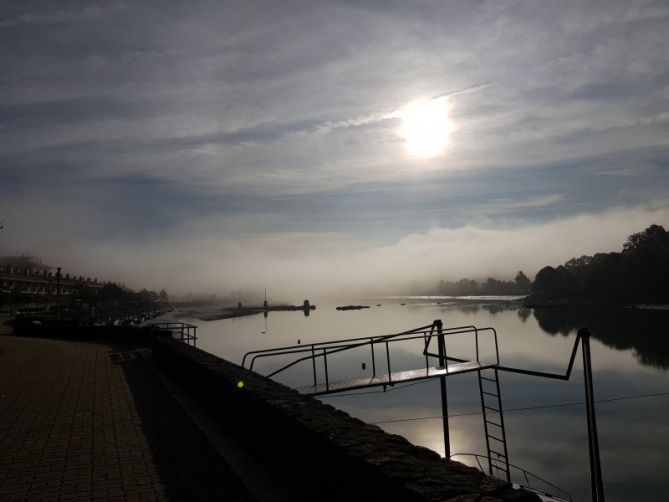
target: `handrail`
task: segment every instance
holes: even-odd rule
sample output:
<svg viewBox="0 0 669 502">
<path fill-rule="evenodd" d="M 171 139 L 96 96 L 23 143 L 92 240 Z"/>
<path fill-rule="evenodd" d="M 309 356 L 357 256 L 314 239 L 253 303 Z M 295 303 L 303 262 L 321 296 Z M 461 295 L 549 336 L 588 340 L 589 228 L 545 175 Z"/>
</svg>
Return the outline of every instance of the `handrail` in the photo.
<svg viewBox="0 0 669 502">
<path fill-rule="evenodd" d="M 258 359 L 277 356 L 296 355 L 296 359 L 265 375 L 270 378 L 300 363 L 311 360 L 314 386 L 317 386 L 316 359 L 322 359 L 325 373 L 325 387 L 329 390 L 328 356 L 361 347 L 369 346 L 371 351 L 372 367 L 373 376 L 376 377 L 376 355 L 374 349 L 377 344 L 384 344 L 385 348 L 388 377 L 388 384 L 392 385 L 390 353 L 390 343 L 421 339 L 425 342 L 423 353 L 426 363 L 426 368 L 429 368 L 429 357 L 439 357 L 440 366 L 444 366 L 447 361 L 466 362 L 470 360 L 446 355 L 444 336 L 468 333 L 475 333 L 475 343 L 476 361 L 480 362 L 479 343 L 479 333 L 489 331 L 493 333 L 495 346 L 496 364 L 499 364 L 499 352 L 497 336 L 495 329 L 491 327 L 479 328 L 469 325 L 443 328 L 441 320 L 436 320 L 432 324 L 398 333 L 368 337 L 362 337 L 300 345 L 296 345 L 251 351 L 243 355 L 242 366 L 253 370 L 255 364 Z M 444 350 L 441 355 L 428 352 L 431 337 L 437 335 Z"/>
<path fill-rule="evenodd" d="M 452 328 L 449 329 L 462 329 L 462 331 L 447 333 L 443 333 L 447 335 L 458 334 L 474 331 L 475 337 L 475 344 L 476 360 L 479 361 L 480 359 L 479 332 L 492 331 L 495 343 L 495 352 L 497 364 L 499 366 L 499 349 L 496 329 L 492 327 L 478 328 L 474 326 L 462 326 L 464 327 Z M 432 334 L 428 337 L 428 341 L 422 355 L 439 358 L 439 354 L 427 352 L 427 348 L 429 344 L 430 338 L 434 335 Z M 446 359 L 461 362 L 465 362 L 468 360 L 447 356 Z"/>
<path fill-rule="evenodd" d="M 424 338 L 427 333 L 432 337 L 432 330 L 429 331 L 425 328 L 432 328 L 433 325 L 426 326 L 403 332 L 394 334 L 346 339 L 302 345 L 294 345 L 275 348 L 250 351 L 244 354 L 241 365 L 246 368 L 246 361 L 249 356 L 253 356 L 249 368 L 252 369 L 254 359 L 261 357 L 266 357 L 274 355 L 283 355 L 310 351 L 311 347 L 318 348 L 325 346 L 328 348 L 349 348 L 351 349 L 370 344 L 377 343 L 407 335 L 416 334 L 423 334 L 413 338 Z M 476 332 L 490 330 L 495 331 L 493 327 L 481 328 L 477 328 L 473 326 L 457 326 L 459 327 L 444 328 L 443 331 L 444 336 L 465 333 L 472 331 Z M 423 355 L 438 357 L 436 354 L 427 353 L 423 352 Z M 345 342 L 356 342 L 361 341 L 359 344 L 345 344 Z M 334 353 L 330 350 L 329 354 Z"/>
<path fill-rule="evenodd" d="M 555 490 L 556 490 L 566 497 L 565 499 L 560 498 L 561 500 L 565 500 L 569 502 L 573 501 L 573 498 L 571 494 L 539 476 L 519 466 L 509 463 L 509 466 L 520 471 L 523 475 L 527 485 L 522 485 L 518 482 L 517 484 L 531 489 L 535 491 L 538 491 L 545 495 L 556 498 L 556 496 L 533 487 L 531 485 L 528 475 L 539 480 L 540 481 Z M 475 458 L 479 467 L 482 472 L 485 472 L 479 459 L 485 459 L 487 462 L 487 457 L 483 455 L 472 453 L 457 453 L 450 456 L 450 458 L 461 456 L 471 456 Z"/>
<path fill-rule="evenodd" d="M 390 342 L 424 338 L 427 331 L 420 331 L 424 328 L 417 328 L 417 329 L 395 334 L 369 337 L 364 337 L 345 340 L 341 340 L 303 345 L 289 346 L 248 352 L 244 355 L 241 366 L 245 366 L 247 356 L 252 355 L 249 369 L 252 369 L 257 358 L 269 357 L 277 355 L 297 354 L 305 352 L 312 352 L 316 349 L 325 346 L 326 355 L 356 348 L 367 345 L 371 345 L 388 341 Z M 448 332 L 443 335 L 450 335 L 464 333 L 471 331 L 465 327 L 457 327 L 455 328 L 449 328 Z M 292 362 L 289 366 L 279 369 L 281 371 L 302 361 L 311 359 L 313 357 L 305 357 Z M 351 344 L 343 343 L 349 341 L 359 341 L 364 340 L 359 343 Z M 322 352 L 313 356 L 316 357 L 322 357 Z M 406 336 L 408 335 L 419 335 L 417 336 Z"/>
<path fill-rule="evenodd" d="M 587 328 L 580 328 L 577 333 L 567 369 L 564 375 L 510 367 L 499 366 L 498 370 L 534 376 L 564 380 L 569 380 L 573 367 L 579 343 L 583 344 L 582 349 L 586 404 L 586 411 L 588 430 L 588 441 L 591 478 L 592 500 L 596 502 L 604 502 L 605 498 L 601 468 L 595 412 L 595 405 L 592 381 L 592 374 L 590 348 L 590 334 Z"/>
<path fill-rule="evenodd" d="M 575 339 L 567 369 L 564 375 L 555 373 L 544 372 L 504 366 L 499 366 L 497 370 L 502 371 L 544 377 L 568 381 L 570 378 L 579 344 L 584 335 L 583 336 L 582 330 L 579 330 Z"/>
<path fill-rule="evenodd" d="M 394 334 L 383 335 L 379 335 L 372 337 L 361 337 L 325 342 L 319 342 L 308 345 L 314 347 L 314 348 L 335 343 L 354 342 L 362 340 L 368 340 L 371 338 L 377 338 L 394 337 L 407 334 L 414 334 L 426 330 L 434 325 L 434 323 L 429 325 L 424 326 L 403 332 Z M 303 345 L 296 345 L 292 346 L 287 346 L 278 348 L 250 351 L 244 354 L 242 362 L 242 366 L 245 366 L 245 363 L 247 356 L 254 354 L 270 353 L 279 350 L 285 350 L 295 348 L 301 348 L 306 347 Z"/>
<path fill-rule="evenodd" d="M 148 326 L 163 330 L 169 331 L 174 335 L 179 335 L 180 341 L 189 345 L 191 342 L 195 348 L 197 341 L 197 336 L 196 334 L 197 326 L 191 324 L 180 322 L 161 322 L 157 323 L 152 323 Z"/>
<path fill-rule="evenodd" d="M 384 342 L 387 344 L 393 342 L 424 338 L 424 335 L 406 337 L 415 333 L 402 333 L 403 338 L 398 338 L 400 334 L 394 335 L 388 335 L 381 337 L 371 337 L 367 339 L 368 341 L 354 344 L 336 345 L 321 348 L 322 352 L 311 356 L 306 356 L 296 360 L 266 376 L 271 377 L 282 371 L 299 363 L 300 362 L 341 352 L 368 345 L 372 346 L 376 344 Z M 311 351 L 311 347 L 315 348 L 315 344 L 305 345 L 303 350 L 296 350 L 268 353 L 270 354 L 260 354 L 256 355 L 251 359 L 251 363 L 249 369 L 252 369 L 254 363 L 257 358 L 278 355 L 284 355 L 292 353 L 298 353 Z M 328 350 L 328 348 L 333 349 L 335 350 Z"/>
</svg>

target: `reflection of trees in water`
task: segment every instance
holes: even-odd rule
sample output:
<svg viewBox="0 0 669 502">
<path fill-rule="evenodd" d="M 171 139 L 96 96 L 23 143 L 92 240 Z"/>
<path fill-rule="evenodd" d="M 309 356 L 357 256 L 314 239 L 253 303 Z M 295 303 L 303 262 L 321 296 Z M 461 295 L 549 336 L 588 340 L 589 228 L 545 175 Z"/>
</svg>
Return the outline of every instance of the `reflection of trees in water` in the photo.
<svg viewBox="0 0 669 502">
<path fill-rule="evenodd" d="M 601 341 L 607 346 L 620 350 L 634 349 L 636 356 L 642 364 L 648 365 L 665 369 L 669 369 L 669 312 L 656 310 L 607 309 L 589 308 L 552 308 L 542 309 L 536 308 L 533 313 L 542 330 L 549 334 L 554 335 L 559 333 L 565 336 L 574 330 L 586 326 L 590 331 L 593 337 Z"/>
<path fill-rule="evenodd" d="M 467 314 L 476 314 L 482 310 L 494 315 L 504 311 L 513 310 L 518 310 L 518 304 L 502 303 L 453 303 L 448 305 L 448 309 L 452 309 Z M 524 317 L 520 314 L 524 321 L 528 316 Z"/>
<path fill-rule="evenodd" d="M 517 314 L 521 319 L 524 324 L 531 314 L 531 310 L 527 308 L 522 308 L 518 309 Z"/>
</svg>

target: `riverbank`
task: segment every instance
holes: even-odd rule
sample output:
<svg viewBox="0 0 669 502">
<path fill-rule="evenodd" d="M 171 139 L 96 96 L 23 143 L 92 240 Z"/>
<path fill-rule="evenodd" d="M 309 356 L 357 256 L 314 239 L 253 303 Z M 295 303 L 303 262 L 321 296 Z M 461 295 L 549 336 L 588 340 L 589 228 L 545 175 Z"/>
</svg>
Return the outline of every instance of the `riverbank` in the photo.
<svg viewBox="0 0 669 502">
<path fill-rule="evenodd" d="M 0 403 L 0 500 L 94 500 L 217 500 L 254 501 L 249 491 L 183 412 L 133 347 L 126 345 L 31 338 L 3 335 L 0 339 L 0 379 L 2 393 Z"/>
<path fill-rule="evenodd" d="M 0 498 L 10 500 L 65 499 L 146 500 L 260 500 L 244 479 L 186 414 L 148 362 L 145 349 L 126 343 L 49 339 L 0 335 L 0 443 L 4 455 L 0 459 Z M 175 389 L 179 387 L 204 410 L 209 424 L 220 425 L 272 474 L 297 500 L 372 500 L 380 495 L 389 500 L 435 501 L 454 498 L 487 496 L 491 501 L 535 501 L 535 497 L 456 462 L 440 459 L 438 454 L 390 434 L 273 381 L 164 335 L 155 338 L 152 357 Z"/>
</svg>

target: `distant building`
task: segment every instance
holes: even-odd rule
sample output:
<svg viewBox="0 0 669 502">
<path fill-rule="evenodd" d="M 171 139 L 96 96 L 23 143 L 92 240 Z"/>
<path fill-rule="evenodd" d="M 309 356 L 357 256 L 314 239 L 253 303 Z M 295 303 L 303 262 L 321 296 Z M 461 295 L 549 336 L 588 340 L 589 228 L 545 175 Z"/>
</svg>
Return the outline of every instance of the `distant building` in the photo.
<svg viewBox="0 0 669 502">
<path fill-rule="evenodd" d="M 43 266 L 32 268 L 25 267 L 19 268 L 9 265 L 0 265 L 0 292 L 5 293 L 10 293 L 33 294 L 43 296 L 55 295 L 58 282 L 56 273 L 48 270 L 50 267 Z M 82 286 L 96 290 L 101 288 L 107 283 L 94 278 L 79 276 L 70 276 L 70 274 L 61 274 L 60 281 L 60 295 L 69 295 L 74 293 L 75 289 Z"/>
</svg>

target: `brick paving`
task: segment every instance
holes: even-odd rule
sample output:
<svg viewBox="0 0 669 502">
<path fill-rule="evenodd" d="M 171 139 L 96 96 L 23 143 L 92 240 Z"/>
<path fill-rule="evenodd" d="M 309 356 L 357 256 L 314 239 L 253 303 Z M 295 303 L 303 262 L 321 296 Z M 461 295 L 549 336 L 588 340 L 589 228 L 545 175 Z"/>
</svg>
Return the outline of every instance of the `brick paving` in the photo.
<svg viewBox="0 0 669 502">
<path fill-rule="evenodd" d="M 249 501 L 253 499 L 242 483 L 218 455 L 157 379 L 145 361 L 128 347 L 116 347 L 105 344 L 17 337 L 0 335 L 0 501 L 74 500 L 200 500 Z"/>
</svg>

